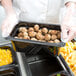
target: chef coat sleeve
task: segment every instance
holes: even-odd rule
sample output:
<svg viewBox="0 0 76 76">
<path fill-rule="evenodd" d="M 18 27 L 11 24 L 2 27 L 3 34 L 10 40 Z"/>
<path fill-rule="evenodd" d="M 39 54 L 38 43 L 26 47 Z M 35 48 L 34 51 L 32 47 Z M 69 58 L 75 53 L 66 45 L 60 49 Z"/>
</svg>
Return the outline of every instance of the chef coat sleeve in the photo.
<svg viewBox="0 0 76 76">
<path fill-rule="evenodd" d="M 64 4 L 66 4 L 68 2 L 76 2 L 76 0 L 64 0 Z"/>
</svg>

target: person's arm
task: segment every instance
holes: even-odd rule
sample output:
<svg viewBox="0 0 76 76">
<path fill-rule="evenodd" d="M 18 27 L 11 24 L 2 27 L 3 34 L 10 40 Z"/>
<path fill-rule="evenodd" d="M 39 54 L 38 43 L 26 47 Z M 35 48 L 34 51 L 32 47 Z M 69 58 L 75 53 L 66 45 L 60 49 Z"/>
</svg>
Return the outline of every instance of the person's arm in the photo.
<svg viewBox="0 0 76 76">
<path fill-rule="evenodd" d="M 7 15 L 15 12 L 14 11 L 12 4 L 12 0 L 1 0 L 1 3 L 5 10 L 7 14 Z"/>
<path fill-rule="evenodd" d="M 12 2 L 13 4 L 12 0 L 1 0 L 1 4 L 5 10 L 6 13 L 6 17 L 4 21 L 3 20 L 2 29 L 2 36 L 5 37 L 9 36 L 9 35 L 14 27 L 18 22 L 18 17 L 14 9 L 13 8 Z"/>
<path fill-rule="evenodd" d="M 66 8 L 64 11 L 66 13 L 64 13 L 61 25 L 63 26 L 61 26 L 62 32 L 62 37 L 63 41 L 69 41 L 73 39 L 75 36 L 76 38 L 76 0 L 65 0 L 65 4 Z"/>
</svg>

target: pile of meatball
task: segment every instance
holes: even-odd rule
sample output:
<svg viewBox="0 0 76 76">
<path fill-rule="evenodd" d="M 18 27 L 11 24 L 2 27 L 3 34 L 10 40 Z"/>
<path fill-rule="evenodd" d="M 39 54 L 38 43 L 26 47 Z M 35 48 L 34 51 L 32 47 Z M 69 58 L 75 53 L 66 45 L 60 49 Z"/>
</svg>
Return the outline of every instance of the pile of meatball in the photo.
<svg viewBox="0 0 76 76">
<path fill-rule="evenodd" d="M 30 27 L 28 28 L 24 27 L 20 27 L 19 30 L 19 32 L 17 36 L 15 36 L 15 38 L 24 39 L 32 40 L 44 42 L 55 43 L 59 43 L 60 41 L 61 35 L 60 37 L 61 33 L 60 35 L 61 32 L 57 30 L 50 30 L 49 28 L 49 31 L 46 27 L 40 28 L 40 26 L 36 24 L 36 25 L 33 26 L 35 27 Z"/>
</svg>

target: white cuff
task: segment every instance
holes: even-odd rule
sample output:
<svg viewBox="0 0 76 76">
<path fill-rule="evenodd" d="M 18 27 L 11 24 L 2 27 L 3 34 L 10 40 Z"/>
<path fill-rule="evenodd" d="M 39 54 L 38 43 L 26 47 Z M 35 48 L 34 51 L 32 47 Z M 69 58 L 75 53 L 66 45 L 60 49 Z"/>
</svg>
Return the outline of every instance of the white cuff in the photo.
<svg viewBox="0 0 76 76">
<path fill-rule="evenodd" d="M 66 4 L 68 2 L 76 2 L 76 0 L 64 0 L 64 4 Z"/>
</svg>

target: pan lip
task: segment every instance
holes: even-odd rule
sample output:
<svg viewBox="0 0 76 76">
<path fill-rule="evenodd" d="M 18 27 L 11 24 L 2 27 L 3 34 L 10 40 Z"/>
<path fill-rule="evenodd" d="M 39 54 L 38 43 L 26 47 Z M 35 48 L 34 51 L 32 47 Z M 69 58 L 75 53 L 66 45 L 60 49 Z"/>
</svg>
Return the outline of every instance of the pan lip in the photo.
<svg viewBox="0 0 76 76">
<path fill-rule="evenodd" d="M 62 47 L 66 44 L 63 42 L 57 43 L 53 43 L 43 42 L 31 40 L 24 39 L 20 39 L 9 36 L 10 37 L 6 37 L 6 39 L 8 39 L 12 41 L 22 42 L 27 43 L 35 44 L 47 46 L 54 46 L 58 47 Z"/>
</svg>

